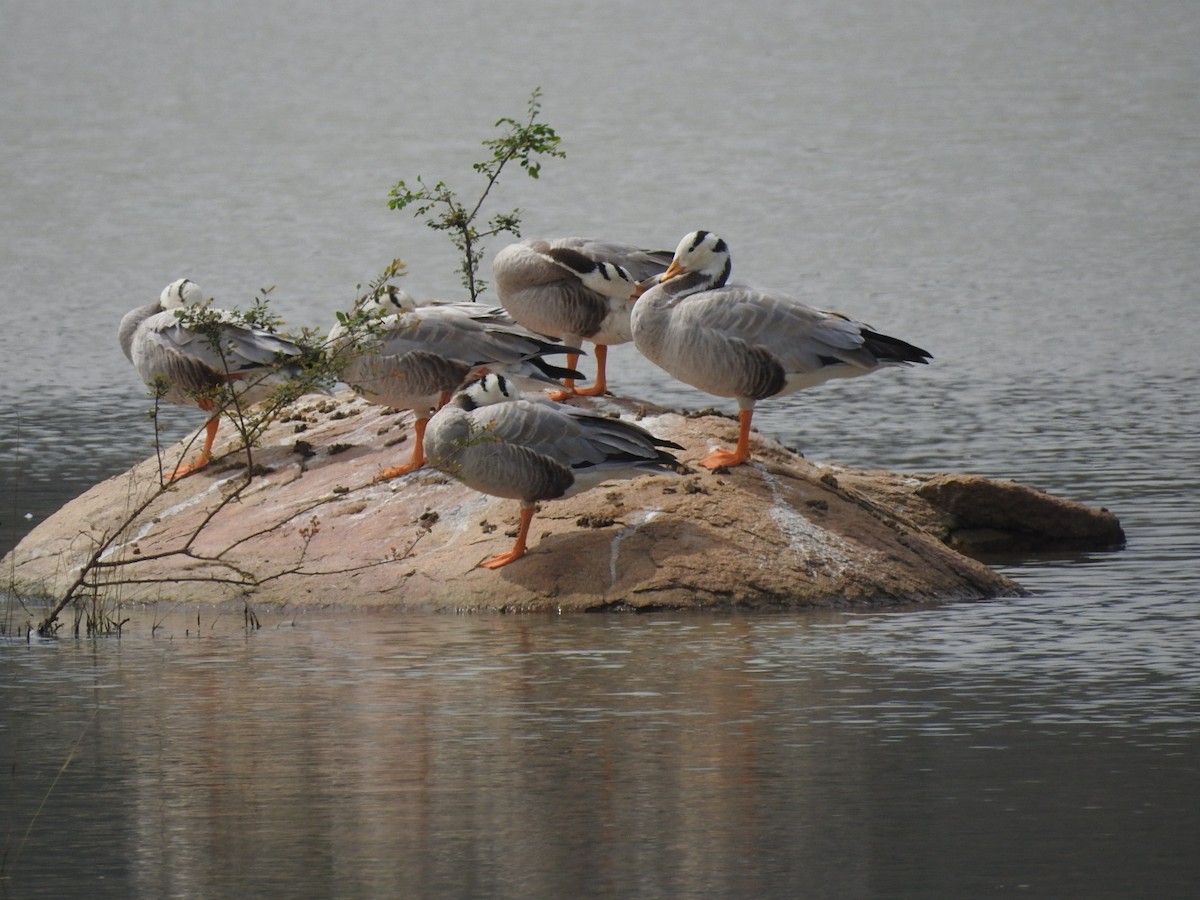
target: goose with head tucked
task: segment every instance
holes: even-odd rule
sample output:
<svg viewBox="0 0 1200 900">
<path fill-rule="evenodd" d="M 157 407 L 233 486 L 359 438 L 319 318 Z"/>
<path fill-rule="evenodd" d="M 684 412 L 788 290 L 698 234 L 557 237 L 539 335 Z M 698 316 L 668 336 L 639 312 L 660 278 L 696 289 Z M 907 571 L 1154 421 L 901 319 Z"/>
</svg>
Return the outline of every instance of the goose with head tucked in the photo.
<svg viewBox="0 0 1200 900">
<path fill-rule="evenodd" d="M 518 323 L 539 334 L 561 338 L 565 343 L 579 347 L 584 339 L 595 345 L 596 375 L 592 387 L 577 390 L 572 379 L 567 384 L 567 390 L 555 398 L 560 399 L 567 395 L 600 396 L 607 390 L 606 371 L 607 347 L 631 341 L 629 317 L 636 283 L 664 272 L 671 260 L 671 251 L 649 251 L 628 244 L 575 237 L 548 240 L 528 239 L 504 247 L 493 260 L 493 279 L 499 301 Z M 578 361 L 568 356 L 567 367 L 574 368 Z"/>
<path fill-rule="evenodd" d="M 298 362 L 305 351 L 298 343 L 267 328 L 251 325 L 229 311 L 215 310 L 203 315 L 204 323 L 191 327 L 185 322 L 187 310 L 200 308 L 206 299 L 198 286 L 188 279 L 180 279 L 163 288 L 159 301 L 133 309 L 122 318 L 118 333 L 119 344 L 148 387 L 162 391 L 162 399 L 175 404 L 198 407 L 211 414 L 206 423 L 206 434 L 201 452 L 192 462 L 178 464 L 167 480 L 177 480 L 208 465 L 222 412 L 234 401 L 248 406 L 266 399 L 282 384 L 301 375 Z"/>
<path fill-rule="evenodd" d="M 430 464 L 479 492 L 520 501 L 520 527 L 513 548 L 479 563 L 481 567 L 497 569 L 525 555 L 529 531 L 537 502 L 573 496 L 609 480 L 675 471 L 678 462 L 668 449 L 682 449 L 679 445 L 656 437 L 635 423 L 549 402 L 543 397 L 522 399 L 507 378 L 491 373 L 469 383 L 433 416 L 425 433 L 425 452 Z"/>
<path fill-rule="evenodd" d="M 902 340 L 879 333 L 864 324 L 839 313 L 819 310 L 781 292 L 727 284 L 732 268 L 727 242 L 712 232 L 696 231 L 683 238 L 668 269 L 659 279 L 646 281 L 632 311 L 631 326 L 635 345 L 643 355 L 677 379 L 712 395 L 737 399 L 739 409 L 739 436 L 735 450 L 715 449 L 699 462 L 709 469 L 738 466 L 750 459 L 749 436 L 756 401 L 781 396 L 834 379 L 865 375 L 884 367 L 928 363 L 930 353 Z"/>
<path fill-rule="evenodd" d="M 423 436 L 429 419 L 472 374 L 484 370 L 502 372 L 521 382 L 562 388 L 562 379 L 579 375 L 575 370 L 549 364 L 544 356 L 579 351 L 548 341 L 516 324 L 502 308 L 476 303 L 433 301 L 418 302 L 405 292 L 390 285 L 356 304 L 360 316 L 334 326 L 329 335 L 326 353 L 342 362 L 341 378 L 370 403 L 414 411 L 415 442 L 408 462 L 382 470 L 376 480 L 387 480 L 417 470 L 424 464 Z"/>
</svg>

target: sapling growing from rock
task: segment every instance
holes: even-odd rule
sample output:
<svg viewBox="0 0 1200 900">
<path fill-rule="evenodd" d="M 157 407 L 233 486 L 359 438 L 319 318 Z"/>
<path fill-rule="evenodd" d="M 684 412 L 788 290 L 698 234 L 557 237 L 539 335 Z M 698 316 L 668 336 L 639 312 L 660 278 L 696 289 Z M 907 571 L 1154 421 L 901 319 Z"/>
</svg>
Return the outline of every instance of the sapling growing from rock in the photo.
<svg viewBox="0 0 1200 900">
<path fill-rule="evenodd" d="M 566 157 L 559 147 L 561 139 L 552 127 L 538 120 L 541 109 L 541 89 L 536 87 L 530 95 L 525 119 L 500 118 L 494 127 L 506 129 L 500 136 L 481 143 L 492 152 L 490 157 L 473 165 L 473 170 L 485 178 L 483 189 L 472 205 L 461 199 L 456 191 L 440 180 L 430 186 L 419 175 L 413 187 L 402 179 L 392 187 L 389 197 L 388 208 L 399 210 L 410 208 L 415 217 L 428 216 L 424 223 L 433 230 L 446 232 L 461 255 L 461 283 L 475 302 L 488 285 L 478 274 L 484 251 L 483 239 L 505 233 L 520 237 L 520 209 L 494 214 L 484 225 L 478 222 L 484 204 L 504 169 L 515 161 L 531 178 L 538 179 L 541 168 L 540 157 Z"/>
</svg>

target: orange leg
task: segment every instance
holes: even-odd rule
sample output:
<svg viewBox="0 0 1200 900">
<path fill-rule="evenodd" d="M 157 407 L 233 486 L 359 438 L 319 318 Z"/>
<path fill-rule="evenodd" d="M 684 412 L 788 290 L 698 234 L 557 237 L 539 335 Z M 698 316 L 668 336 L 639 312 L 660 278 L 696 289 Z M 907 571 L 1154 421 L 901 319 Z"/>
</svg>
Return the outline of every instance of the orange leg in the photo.
<svg viewBox="0 0 1200 900">
<path fill-rule="evenodd" d="M 722 467 L 729 468 L 745 463 L 750 457 L 749 439 L 753 409 L 744 409 L 739 412 L 739 433 L 737 445 L 734 451 L 719 449 L 713 451 L 700 460 L 699 464 L 711 470 Z"/>
<path fill-rule="evenodd" d="M 211 452 L 219 425 L 220 413 L 215 411 L 206 423 L 206 436 L 199 456 L 191 463 L 180 463 L 166 480 L 171 481 L 177 480 L 206 466 L 211 460 Z M 201 409 L 211 410 L 213 406 L 212 401 L 205 401 L 198 404 Z"/>
<path fill-rule="evenodd" d="M 594 348 L 597 365 L 597 373 L 593 385 L 585 389 L 578 389 L 573 392 L 579 396 L 602 396 L 606 391 L 606 363 L 607 345 L 595 344 Z"/>
<path fill-rule="evenodd" d="M 415 471 L 423 466 L 425 462 L 423 447 L 423 439 L 429 417 L 416 418 L 414 423 L 415 441 L 412 454 L 408 463 L 382 470 L 375 478 L 376 482 L 387 481 L 408 473 Z"/>
<path fill-rule="evenodd" d="M 574 386 L 574 379 L 568 378 L 563 380 L 564 390 L 552 392 L 548 394 L 548 398 L 554 401 L 559 402 L 568 398 L 576 394 L 576 390 Z M 568 353 L 566 359 L 566 368 L 571 369 L 576 369 L 580 354 Z"/>
<path fill-rule="evenodd" d="M 494 556 L 478 564 L 481 568 L 498 569 L 526 554 L 528 534 L 534 514 L 534 506 L 522 506 L 520 514 L 520 524 L 517 538 L 511 551 Z"/>
</svg>

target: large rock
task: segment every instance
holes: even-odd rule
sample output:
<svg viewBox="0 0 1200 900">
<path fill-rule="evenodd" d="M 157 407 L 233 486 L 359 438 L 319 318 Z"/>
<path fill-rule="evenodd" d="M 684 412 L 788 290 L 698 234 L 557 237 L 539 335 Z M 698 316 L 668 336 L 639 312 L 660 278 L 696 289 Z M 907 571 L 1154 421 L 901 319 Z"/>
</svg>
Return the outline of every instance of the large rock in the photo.
<svg viewBox="0 0 1200 900">
<path fill-rule="evenodd" d="M 573 402 L 639 419 L 649 430 L 684 446 L 685 473 L 614 482 L 574 498 L 544 504 L 534 520 L 528 556 L 496 572 L 477 568 L 477 562 L 511 546 L 518 503 L 481 495 L 428 468 L 387 483 L 374 483 L 375 473 L 408 457 L 412 417 L 373 407 L 347 394 L 303 401 L 266 431 L 254 453 L 255 476 L 246 483 L 244 454 L 232 450 L 232 428 L 222 427 L 226 443 L 211 466 L 162 491 L 156 457 L 96 486 L 41 524 L 3 561 L 18 593 L 63 597 L 94 556 L 87 587 L 108 600 L 218 602 L 245 596 L 255 603 L 326 604 L 467 610 L 571 610 L 713 607 L 818 607 L 965 600 L 1020 592 L 1019 585 L 946 545 L 966 533 L 1019 534 L 1024 546 L 1037 534 L 1075 539 L 1100 522 L 1105 529 L 1095 545 L 1117 546 L 1123 539 L 1114 517 L 1013 484 L 963 476 L 919 477 L 815 465 L 770 440 L 755 435 L 753 463 L 716 475 L 693 465 L 713 444 L 734 442 L 737 423 L 718 415 L 685 416 L 614 398 Z M 168 469 L 184 451 L 182 443 L 164 454 Z"/>
</svg>

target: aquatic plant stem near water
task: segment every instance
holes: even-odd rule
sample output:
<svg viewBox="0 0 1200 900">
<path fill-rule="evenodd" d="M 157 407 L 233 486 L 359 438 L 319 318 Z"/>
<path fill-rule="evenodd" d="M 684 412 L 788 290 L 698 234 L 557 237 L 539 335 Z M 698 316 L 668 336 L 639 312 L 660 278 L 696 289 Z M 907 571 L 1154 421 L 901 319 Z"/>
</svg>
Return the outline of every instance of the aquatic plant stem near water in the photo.
<svg viewBox="0 0 1200 900">
<path fill-rule="evenodd" d="M 160 380 L 151 385 L 156 403 L 152 412 L 159 473 L 157 488 L 132 505 L 133 509 L 108 534 L 88 536 L 95 546 L 61 598 L 36 628 L 40 636 L 57 633 L 59 616 L 66 607 L 90 593 L 98 597 L 101 573 L 107 573 L 103 583 L 107 587 L 157 580 L 129 577 L 129 568 L 140 562 L 169 557 L 220 564 L 228 574 L 194 579 L 250 589 L 288 574 L 337 574 L 329 571 L 311 572 L 304 568 L 308 547 L 320 524 L 315 515 L 300 531 L 302 549 L 293 565 L 265 574 L 236 566 L 226 557 L 236 544 L 211 555 L 196 553 L 196 541 L 215 516 L 243 494 L 256 473 L 253 449 L 260 436 L 286 406 L 310 389 L 325 389 L 337 380 L 343 360 L 303 341 L 302 377 L 287 382 L 253 412 L 243 406 L 235 386 L 239 373 L 232 371 L 220 338 L 231 317 L 240 324 L 274 330 L 283 323 L 268 310 L 270 288 L 261 290 L 249 312 L 235 313 L 214 309 L 210 303 L 189 307 L 178 314 L 181 324 L 204 337 L 226 367 L 223 383 L 210 394 L 195 397 L 212 414 L 205 431 L 207 438 L 199 465 L 179 464 L 169 476 L 164 474 L 162 449 L 158 439 L 158 408 L 171 386 Z M 441 180 L 429 188 L 419 176 L 414 190 L 401 180 L 392 187 L 388 206 L 396 210 L 412 206 L 415 216 L 431 214 L 426 223 L 431 229 L 447 231 L 462 254 L 463 283 L 474 301 L 487 285 L 477 274 L 483 253 L 481 239 L 503 233 L 519 234 L 520 210 L 495 214 L 481 230 L 476 223 L 487 199 L 505 168 L 515 161 L 533 179 L 539 178 L 542 157 L 564 157 L 556 131 L 539 120 L 541 91 L 536 87 L 530 95 L 525 119 L 501 118 L 494 125 L 505 130 L 499 136 L 482 142 L 492 155 L 472 167 L 486 179 L 483 189 L 470 208 Z M 141 555 L 133 545 L 131 557 L 107 558 L 146 510 L 168 490 L 175 479 L 189 476 L 209 462 L 209 451 L 218 415 L 231 420 L 239 435 L 247 459 L 244 479 L 201 520 L 179 546 L 151 555 Z M 373 292 L 381 291 L 390 278 L 403 273 L 404 264 L 395 259 L 371 286 Z M 119 632 L 120 620 L 93 608 L 88 631 L 107 624 Z M 409 546 L 374 565 L 406 558 L 424 533 L 420 529 Z M 309 514 L 327 500 L 320 500 L 295 515 Z M 199 433 L 183 448 L 186 459 Z M 276 529 L 290 522 L 290 518 L 271 527 Z"/>
<path fill-rule="evenodd" d="M 61 778 L 78 752 L 83 739 L 97 718 L 100 708 L 98 704 L 93 710 L 91 716 L 83 727 L 39 804 L 23 834 L 21 841 L 10 860 L 4 859 L 0 860 L 0 878 L 6 878 L 5 871 L 9 865 L 15 867 L 37 821 Z"/>
<path fill-rule="evenodd" d="M 254 449 L 266 429 L 301 396 L 331 384 L 336 376 L 336 363 L 317 348 L 306 346 L 300 374 L 277 387 L 268 398 L 257 404 L 247 404 L 239 392 L 224 383 L 203 398 L 210 401 L 214 416 L 221 415 L 232 422 L 239 436 L 239 447 L 247 459 L 241 479 L 177 546 L 153 555 L 139 554 L 134 541 L 129 548 L 131 555 L 110 555 L 126 541 L 131 528 L 154 503 L 173 489 L 179 478 L 192 475 L 197 466 L 180 474 L 181 465 L 168 472 L 160 440 L 159 405 L 171 386 L 160 377 L 151 386 L 155 404 L 151 410 L 157 466 L 157 483 L 142 496 L 146 481 L 130 481 L 131 510 L 113 527 L 103 534 L 85 533 L 80 537 L 93 543 L 92 550 L 53 608 L 36 627 L 39 635 L 50 636 L 58 632 L 60 614 L 68 605 L 91 596 L 94 602 L 87 618 L 88 634 L 119 632 L 123 621 L 95 603 L 101 588 L 158 581 L 128 576 L 132 566 L 148 560 L 177 556 L 183 560 L 220 563 L 228 574 L 194 579 L 221 584 L 233 584 L 250 589 L 285 574 L 294 574 L 303 568 L 308 546 L 318 527 L 312 524 L 300 530 L 302 545 L 298 560 L 281 572 L 259 572 L 236 566 L 225 558 L 233 547 L 227 547 L 213 554 L 198 554 L 195 542 L 219 513 L 241 497 L 262 468 L 256 464 Z M 249 313 L 215 310 L 206 305 L 188 309 L 179 316 L 181 323 L 204 337 L 222 362 L 227 375 L 233 376 L 222 340 L 222 327 L 231 321 L 270 329 L 282 324 L 267 310 L 267 289 L 262 290 Z M 199 432 L 184 445 L 179 461 L 186 459 L 199 437 Z M 317 502 L 296 514 L 310 513 L 324 501 Z M 76 634 L 82 619 L 76 619 Z"/>
</svg>

